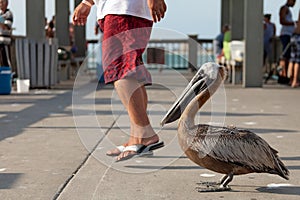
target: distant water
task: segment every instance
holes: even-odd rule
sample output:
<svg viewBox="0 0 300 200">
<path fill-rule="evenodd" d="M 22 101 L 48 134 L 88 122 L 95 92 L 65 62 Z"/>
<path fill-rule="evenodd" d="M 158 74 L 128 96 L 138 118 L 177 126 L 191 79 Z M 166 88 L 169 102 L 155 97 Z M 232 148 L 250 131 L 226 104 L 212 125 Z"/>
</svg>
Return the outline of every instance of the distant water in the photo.
<svg viewBox="0 0 300 200">
<path fill-rule="evenodd" d="M 183 69 L 187 69 L 189 64 L 188 59 L 188 55 L 186 51 L 176 51 L 182 53 L 171 52 L 173 51 L 165 51 L 164 54 L 165 54 L 164 59 L 164 64 L 148 64 L 147 67 L 150 68 L 156 68 L 160 67 L 169 68 Z M 89 45 L 88 50 L 88 54 L 86 62 L 87 64 L 88 69 L 96 69 L 97 63 L 101 63 L 101 57 L 100 46 L 99 44 L 95 44 L 93 45 Z M 208 62 L 213 62 L 215 59 L 213 54 L 209 52 L 205 51 L 200 51 L 198 52 L 197 61 L 197 67 L 199 67 L 205 63 Z M 147 64 L 147 56 L 145 52 L 143 55 L 143 59 L 146 64 Z"/>
</svg>

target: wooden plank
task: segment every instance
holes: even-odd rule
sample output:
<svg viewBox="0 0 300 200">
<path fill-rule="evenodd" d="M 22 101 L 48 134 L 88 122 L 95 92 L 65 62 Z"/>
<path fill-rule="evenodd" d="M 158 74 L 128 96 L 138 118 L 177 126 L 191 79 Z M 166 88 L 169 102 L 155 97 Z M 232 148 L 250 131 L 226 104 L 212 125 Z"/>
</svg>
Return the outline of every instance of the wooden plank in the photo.
<svg viewBox="0 0 300 200">
<path fill-rule="evenodd" d="M 21 73 L 19 78 L 22 79 L 26 78 L 24 76 L 24 40 L 22 40 L 21 42 L 20 55 L 21 53 L 20 58 L 22 63 L 21 68 Z"/>
<path fill-rule="evenodd" d="M 23 60 L 24 58 L 24 67 L 23 65 L 24 73 L 23 71 L 24 75 L 24 79 L 30 79 L 30 60 L 28 59 L 30 59 L 29 55 L 30 57 L 29 46 L 29 41 L 26 39 L 23 44 L 24 45 L 24 49 L 23 53 L 24 57 Z"/>
<path fill-rule="evenodd" d="M 44 46 L 42 42 L 37 42 L 37 87 L 44 87 L 44 79 L 43 75 L 44 75 L 43 71 L 44 57 Z"/>
<path fill-rule="evenodd" d="M 50 58 L 50 46 L 48 42 L 49 41 L 45 41 L 44 43 L 43 41 L 44 51 L 44 65 L 43 69 L 44 79 L 44 86 L 49 87 L 50 87 L 50 65 L 51 67 Z"/>
<path fill-rule="evenodd" d="M 22 78 L 23 61 L 22 57 L 23 53 L 22 48 L 22 44 L 23 40 L 21 39 L 16 39 L 15 43 L 16 47 L 15 46 L 16 50 L 16 56 L 17 68 L 18 78 Z"/>
<path fill-rule="evenodd" d="M 54 49 L 54 45 L 52 44 L 49 45 L 50 55 L 50 72 L 49 70 L 50 76 L 50 86 L 53 86 L 55 84 L 55 80 L 54 75 L 55 77 L 54 68 L 55 68 L 54 65 L 55 61 L 54 63 L 54 52 L 55 54 Z"/>
<path fill-rule="evenodd" d="M 37 85 L 37 70 L 36 53 L 36 47 L 37 49 L 36 42 L 34 40 L 30 40 L 29 42 L 30 50 L 30 70 L 31 68 L 30 72 L 31 76 L 30 83 L 31 87 L 36 87 Z"/>
<path fill-rule="evenodd" d="M 58 82 L 58 76 L 57 78 L 58 72 L 57 74 L 58 66 L 58 57 L 57 53 L 58 45 L 58 40 L 56 39 L 51 39 L 51 71 L 50 69 L 51 76 L 50 81 L 51 79 L 51 86 L 57 84 Z"/>
</svg>

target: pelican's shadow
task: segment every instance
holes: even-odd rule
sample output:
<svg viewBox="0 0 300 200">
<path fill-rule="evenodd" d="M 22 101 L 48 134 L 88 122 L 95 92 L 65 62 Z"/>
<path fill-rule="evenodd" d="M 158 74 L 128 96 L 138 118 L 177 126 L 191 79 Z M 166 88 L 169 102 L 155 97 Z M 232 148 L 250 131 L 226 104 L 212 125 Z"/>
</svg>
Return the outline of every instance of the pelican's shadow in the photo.
<svg viewBox="0 0 300 200">
<path fill-rule="evenodd" d="M 261 187 L 256 189 L 257 191 L 266 193 L 279 194 L 292 195 L 296 195 L 300 196 L 300 187 L 298 186 L 282 186 L 280 187 L 271 188 L 267 187 Z"/>
</svg>

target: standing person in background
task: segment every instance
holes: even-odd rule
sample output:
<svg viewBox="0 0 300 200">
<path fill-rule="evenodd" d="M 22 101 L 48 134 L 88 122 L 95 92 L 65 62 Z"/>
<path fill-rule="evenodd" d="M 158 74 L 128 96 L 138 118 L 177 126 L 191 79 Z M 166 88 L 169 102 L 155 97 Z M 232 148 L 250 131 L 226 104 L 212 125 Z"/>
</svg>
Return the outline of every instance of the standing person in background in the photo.
<svg viewBox="0 0 300 200">
<path fill-rule="evenodd" d="M 55 36 L 55 16 L 53 16 L 51 20 L 49 22 L 47 26 L 46 35 L 47 38 L 54 38 Z"/>
<path fill-rule="evenodd" d="M 223 48 L 224 34 L 228 31 L 229 31 L 230 28 L 228 24 L 224 24 L 226 25 L 223 25 L 220 35 L 219 33 L 216 38 L 215 38 L 213 42 L 214 44 L 214 49 L 215 59 L 218 61 L 223 55 Z"/>
<path fill-rule="evenodd" d="M 264 69 L 266 74 L 271 71 L 269 63 L 269 58 L 271 54 L 272 48 L 272 40 L 276 35 L 276 26 L 275 24 L 271 22 L 271 14 L 265 14 L 264 17 L 264 46 L 263 63 Z"/>
<path fill-rule="evenodd" d="M 0 66 L 11 66 L 10 59 L 10 47 L 12 30 L 13 16 L 12 12 L 8 9 L 8 0 L 0 0 Z"/>
<path fill-rule="evenodd" d="M 284 54 L 281 57 L 279 65 L 280 65 L 280 76 L 284 78 L 288 78 L 287 73 L 287 68 L 290 57 L 290 47 L 288 46 L 290 42 L 291 37 L 294 32 L 295 27 L 295 23 L 293 20 L 292 13 L 290 9 L 291 6 L 292 8 L 295 4 L 296 0 L 287 0 L 286 4 L 281 7 L 280 10 L 279 15 L 280 19 L 280 23 L 282 26 L 280 34 L 280 38 L 282 45 Z"/>
<path fill-rule="evenodd" d="M 291 39 L 291 56 L 289 64 L 289 72 L 291 75 L 291 87 L 295 88 L 299 86 L 299 74 L 300 56 L 300 12 L 299 10 L 297 25 L 294 33 Z"/>
<path fill-rule="evenodd" d="M 230 29 L 224 33 L 223 46 L 223 53 L 226 60 L 226 62 L 230 62 L 231 57 L 230 53 L 231 55 L 230 48 L 231 37 L 231 33 Z"/>
<path fill-rule="evenodd" d="M 91 8 L 95 4 L 97 7 L 97 16 L 99 25 L 103 32 L 103 42 L 102 44 L 104 76 L 106 84 L 113 83 L 116 90 L 124 106 L 127 109 L 130 121 L 130 137 L 128 142 L 117 148 L 107 152 L 107 155 L 117 155 L 117 161 L 125 160 L 142 153 L 145 153 L 163 146 L 163 142 L 159 142 L 159 138 L 151 126 L 147 113 L 147 108 L 148 100 L 145 85 L 152 84 L 151 75 L 143 64 L 142 55 L 150 38 L 153 22 L 158 22 L 163 18 L 167 8 L 164 0 L 116 0 L 112 1 L 108 0 L 84 0 L 74 9 L 73 20 L 74 25 L 85 25 Z"/>
</svg>

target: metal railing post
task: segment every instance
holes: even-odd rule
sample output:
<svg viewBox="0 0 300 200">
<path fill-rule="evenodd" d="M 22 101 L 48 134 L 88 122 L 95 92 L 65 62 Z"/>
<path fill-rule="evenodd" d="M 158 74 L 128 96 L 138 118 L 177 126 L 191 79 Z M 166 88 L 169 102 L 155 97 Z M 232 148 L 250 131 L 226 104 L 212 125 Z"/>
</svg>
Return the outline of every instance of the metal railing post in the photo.
<svg viewBox="0 0 300 200">
<path fill-rule="evenodd" d="M 198 35 L 189 35 L 188 43 L 189 47 L 188 56 L 188 60 L 189 64 L 188 69 L 192 71 L 196 71 L 197 69 L 197 54 L 198 52 L 197 43 L 198 45 L 197 41 Z"/>
</svg>

